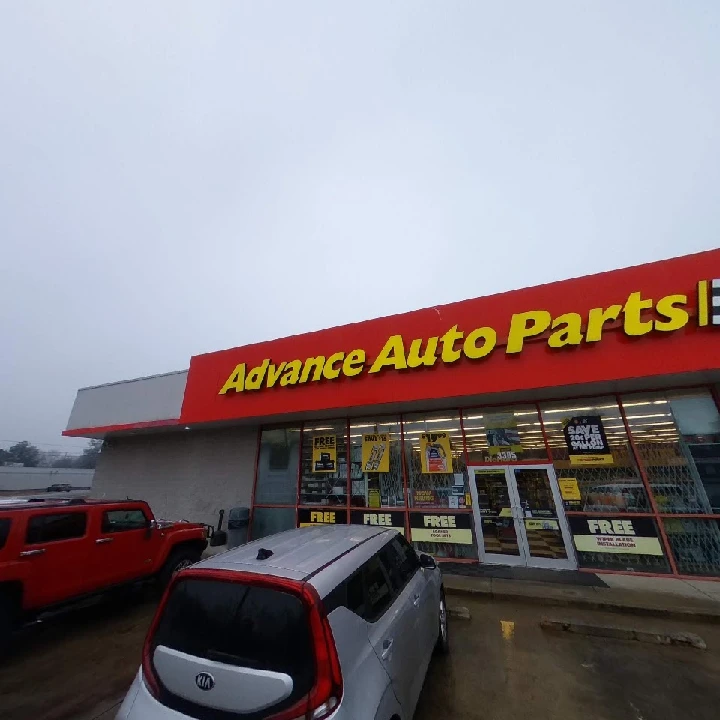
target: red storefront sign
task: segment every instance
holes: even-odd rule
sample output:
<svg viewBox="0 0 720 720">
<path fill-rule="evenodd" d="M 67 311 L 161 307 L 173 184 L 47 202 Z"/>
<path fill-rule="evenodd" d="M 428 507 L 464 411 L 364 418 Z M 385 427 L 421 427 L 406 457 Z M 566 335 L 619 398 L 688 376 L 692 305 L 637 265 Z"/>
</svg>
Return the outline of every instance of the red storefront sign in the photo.
<svg viewBox="0 0 720 720">
<path fill-rule="evenodd" d="M 346 409 L 445 398 L 457 398 L 606 381 L 700 372 L 718 368 L 720 353 L 720 327 L 713 325 L 710 280 L 720 277 L 720 249 L 666 261 L 500 294 L 193 357 L 191 362 L 180 422 L 191 423 L 258 418 L 336 409 L 340 415 Z"/>
</svg>

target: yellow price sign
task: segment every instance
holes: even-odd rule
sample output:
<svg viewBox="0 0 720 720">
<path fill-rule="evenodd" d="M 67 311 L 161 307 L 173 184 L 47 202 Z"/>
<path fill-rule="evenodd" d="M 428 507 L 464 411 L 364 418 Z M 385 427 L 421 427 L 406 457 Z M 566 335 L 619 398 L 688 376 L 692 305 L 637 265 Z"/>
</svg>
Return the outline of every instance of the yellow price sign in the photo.
<svg viewBox="0 0 720 720">
<path fill-rule="evenodd" d="M 578 483 L 576 478 L 562 478 L 558 480 L 561 495 L 563 500 L 573 501 L 577 501 L 581 500 L 581 495 L 579 489 Z"/>
</svg>

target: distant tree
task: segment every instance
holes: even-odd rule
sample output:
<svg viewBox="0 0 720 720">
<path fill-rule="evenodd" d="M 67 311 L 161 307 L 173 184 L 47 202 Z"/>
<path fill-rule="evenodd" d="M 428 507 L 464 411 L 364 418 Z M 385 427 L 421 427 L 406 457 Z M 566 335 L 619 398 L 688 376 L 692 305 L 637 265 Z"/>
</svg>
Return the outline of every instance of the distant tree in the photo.
<svg viewBox="0 0 720 720">
<path fill-rule="evenodd" d="M 0 449 L 0 465 L 2 465 L 6 462 L 11 462 L 10 457 L 9 452 L 3 449 Z"/>
<path fill-rule="evenodd" d="M 74 462 L 74 467 L 82 469 L 94 469 L 103 446 L 103 440 L 99 439 L 89 440 L 89 445 L 84 449 L 82 455 Z"/>
<path fill-rule="evenodd" d="M 59 451 L 41 451 L 40 456 L 39 463 L 38 467 L 46 467 L 50 468 L 54 466 L 52 465 L 63 456 Z"/>
<path fill-rule="evenodd" d="M 10 447 L 8 451 L 9 455 L 9 462 L 21 463 L 26 467 L 38 467 L 41 458 L 41 454 L 38 448 L 27 441 L 22 441 Z"/>
<path fill-rule="evenodd" d="M 79 456 L 65 455 L 59 458 L 52 463 L 51 468 L 71 468 L 75 467 L 79 459 Z"/>
</svg>

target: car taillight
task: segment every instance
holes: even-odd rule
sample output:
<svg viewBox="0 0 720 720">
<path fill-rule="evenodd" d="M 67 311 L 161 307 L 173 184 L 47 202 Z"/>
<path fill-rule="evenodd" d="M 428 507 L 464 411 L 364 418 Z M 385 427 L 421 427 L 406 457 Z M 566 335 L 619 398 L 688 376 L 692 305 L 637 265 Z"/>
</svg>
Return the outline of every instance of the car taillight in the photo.
<svg viewBox="0 0 720 720">
<path fill-rule="evenodd" d="M 159 687 L 157 678 L 152 664 L 152 660 L 150 654 L 149 644 L 146 639 L 146 645 L 143 651 L 142 664 L 142 669 L 143 679 L 148 690 L 155 699 L 159 699 Z"/>
<path fill-rule="evenodd" d="M 152 622 L 145 639 L 142 655 L 142 669 L 143 679 L 148 690 L 154 698 L 159 699 L 160 693 L 160 688 L 158 679 L 153 665 L 152 654 L 152 642 L 156 629 L 165 607 L 169 595 L 177 580 L 180 573 L 176 573 L 167 587 L 159 604 Z"/>
<path fill-rule="evenodd" d="M 342 674 L 338 655 L 329 621 L 316 590 L 310 584 L 301 584 L 300 593 L 309 609 L 309 619 L 316 665 L 316 676 L 315 683 L 306 697 L 286 710 L 268 716 L 265 720 L 322 720 L 331 714 L 339 705 L 342 697 L 343 685 Z"/>
</svg>

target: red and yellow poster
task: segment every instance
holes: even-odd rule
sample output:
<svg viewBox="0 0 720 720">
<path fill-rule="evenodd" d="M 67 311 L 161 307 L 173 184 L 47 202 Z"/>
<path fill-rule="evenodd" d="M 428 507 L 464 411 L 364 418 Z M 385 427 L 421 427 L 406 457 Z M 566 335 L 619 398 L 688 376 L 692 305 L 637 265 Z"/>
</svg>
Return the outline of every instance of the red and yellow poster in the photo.
<svg viewBox="0 0 720 720">
<path fill-rule="evenodd" d="M 439 432 L 435 433 L 422 433 L 420 437 L 420 448 L 422 473 L 427 474 L 445 474 L 452 473 L 452 458 L 450 438 L 448 433 L 444 432 Z"/>
</svg>

